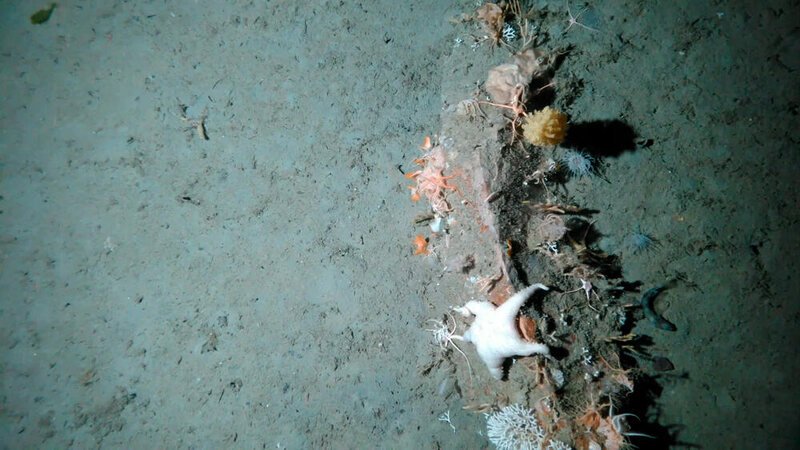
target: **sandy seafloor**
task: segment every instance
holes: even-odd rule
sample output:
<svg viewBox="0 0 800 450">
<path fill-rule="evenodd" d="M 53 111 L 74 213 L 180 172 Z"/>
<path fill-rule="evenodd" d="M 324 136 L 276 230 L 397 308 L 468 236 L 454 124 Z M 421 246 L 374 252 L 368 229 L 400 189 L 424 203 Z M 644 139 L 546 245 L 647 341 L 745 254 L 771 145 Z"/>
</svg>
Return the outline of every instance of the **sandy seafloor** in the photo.
<svg viewBox="0 0 800 450">
<path fill-rule="evenodd" d="M 424 321 L 441 313 L 429 305 L 458 303 L 437 286 L 436 267 L 411 255 L 412 219 L 421 207 L 410 202 L 398 166 L 411 164 L 423 135 L 437 133 L 441 105 L 441 61 L 472 28 L 447 20 L 477 7 L 472 1 L 188 1 L 62 1 L 47 24 L 33 26 L 27 18 L 46 2 L 8 1 L 0 3 L 0 348 L 0 443 L 8 448 L 489 448 L 483 416 L 462 410 L 457 397 L 441 398 L 437 381 L 420 373 L 433 348 Z M 632 127 L 645 145 L 635 151 L 602 157 L 598 174 L 566 185 L 581 205 L 599 210 L 595 226 L 605 234 L 599 246 L 624 258 L 625 278 L 653 285 L 677 276 L 684 282 L 659 301 L 664 314 L 679 327 L 675 334 L 640 326 L 676 369 L 660 375 L 647 420 L 666 429 L 673 438 L 644 448 L 797 448 L 800 441 L 798 335 L 798 101 L 800 34 L 797 2 L 653 2 L 634 0 L 569 5 L 596 32 L 575 26 L 544 46 L 574 46 L 556 76 L 581 81 L 583 89 L 567 111 L 573 121 L 618 119 Z M 529 5 L 548 11 L 549 26 L 567 28 L 566 3 L 537 1 Z M 637 228 L 657 238 L 658 247 L 634 255 L 624 242 Z M 189 120 L 204 116 L 209 140 L 202 140 L 181 116 L 181 104 Z M 456 432 L 436 418 L 449 409 Z"/>
</svg>

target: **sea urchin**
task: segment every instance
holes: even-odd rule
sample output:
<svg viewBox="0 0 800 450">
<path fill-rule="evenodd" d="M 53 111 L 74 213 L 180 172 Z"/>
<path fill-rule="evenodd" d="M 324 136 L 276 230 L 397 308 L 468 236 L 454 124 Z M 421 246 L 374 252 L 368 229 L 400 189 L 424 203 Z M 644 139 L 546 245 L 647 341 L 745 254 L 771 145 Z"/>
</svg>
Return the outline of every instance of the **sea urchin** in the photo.
<svg viewBox="0 0 800 450">
<path fill-rule="evenodd" d="M 658 246 L 658 240 L 651 235 L 641 230 L 638 226 L 629 236 L 628 239 L 629 246 L 634 254 L 643 253 L 653 249 Z"/>
</svg>

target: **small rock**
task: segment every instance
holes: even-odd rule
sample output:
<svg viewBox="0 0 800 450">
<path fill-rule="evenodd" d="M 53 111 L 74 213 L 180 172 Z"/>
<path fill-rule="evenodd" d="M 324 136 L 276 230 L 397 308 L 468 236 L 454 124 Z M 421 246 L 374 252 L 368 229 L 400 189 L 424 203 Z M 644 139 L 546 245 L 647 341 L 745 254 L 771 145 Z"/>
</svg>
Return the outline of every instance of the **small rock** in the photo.
<svg viewBox="0 0 800 450">
<path fill-rule="evenodd" d="M 665 357 L 658 356 L 653 358 L 652 363 L 653 369 L 660 372 L 664 372 L 674 370 L 674 365 L 669 359 Z"/>
</svg>

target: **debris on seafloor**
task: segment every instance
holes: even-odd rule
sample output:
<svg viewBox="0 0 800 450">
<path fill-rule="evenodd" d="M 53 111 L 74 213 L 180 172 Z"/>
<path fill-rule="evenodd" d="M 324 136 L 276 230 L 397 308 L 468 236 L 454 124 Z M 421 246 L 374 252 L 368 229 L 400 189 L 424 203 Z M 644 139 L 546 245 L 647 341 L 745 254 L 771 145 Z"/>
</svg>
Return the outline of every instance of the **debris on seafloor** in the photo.
<svg viewBox="0 0 800 450">
<path fill-rule="evenodd" d="M 52 3 L 47 7 L 43 8 L 39 10 L 30 16 L 30 22 L 33 24 L 42 24 L 48 21 L 57 5 L 56 3 Z"/>
<path fill-rule="evenodd" d="M 182 121 L 189 124 L 188 130 L 195 130 L 195 134 L 202 140 L 208 141 L 210 138 L 207 131 L 206 125 L 206 121 L 208 114 L 208 110 L 205 108 L 199 117 L 193 118 L 188 116 L 188 106 L 179 102 L 180 117 Z"/>
<path fill-rule="evenodd" d="M 641 304 L 645 317 L 649 320 L 659 329 L 667 331 L 676 331 L 677 327 L 659 314 L 654 308 L 654 302 L 661 292 L 665 290 L 668 286 L 666 285 L 660 285 L 645 292 L 641 300 Z"/>
</svg>

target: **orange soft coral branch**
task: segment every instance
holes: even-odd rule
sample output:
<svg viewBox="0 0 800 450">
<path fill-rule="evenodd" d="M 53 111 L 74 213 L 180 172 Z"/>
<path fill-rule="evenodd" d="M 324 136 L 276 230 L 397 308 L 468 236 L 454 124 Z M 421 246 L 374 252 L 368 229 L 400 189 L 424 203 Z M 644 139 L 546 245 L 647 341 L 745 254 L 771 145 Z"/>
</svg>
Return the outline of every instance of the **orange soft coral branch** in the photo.
<svg viewBox="0 0 800 450">
<path fill-rule="evenodd" d="M 428 248 L 428 242 L 426 238 L 422 235 L 416 235 L 412 241 L 414 245 L 415 249 L 413 255 L 425 255 L 430 254 L 430 250 Z"/>
<path fill-rule="evenodd" d="M 425 136 L 423 143 L 420 147 L 421 150 L 426 151 L 431 150 L 429 149 L 433 148 L 432 141 L 430 136 Z"/>
<path fill-rule="evenodd" d="M 457 187 L 447 182 L 455 176 L 445 176 L 444 171 L 446 164 L 444 149 L 441 145 L 433 145 L 430 136 L 426 136 L 420 148 L 425 151 L 424 155 L 413 160 L 421 169 L 409 172 L 404 175 L 406 179 L 412 179 L 416 181 L 416 186 L 409 186 L 412 201 L 416 202 L 424 195 L 431 205 L 435 213 L 443 214 L 453 210 L 445 198 L 446 191 L 458 191 Z"/>
</svg>

